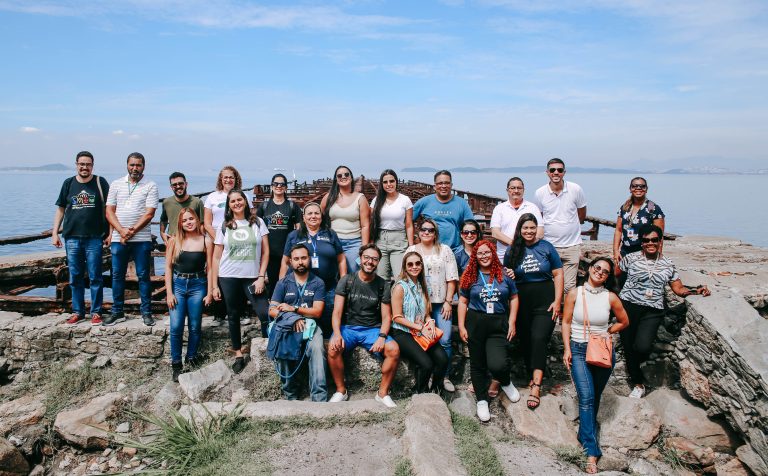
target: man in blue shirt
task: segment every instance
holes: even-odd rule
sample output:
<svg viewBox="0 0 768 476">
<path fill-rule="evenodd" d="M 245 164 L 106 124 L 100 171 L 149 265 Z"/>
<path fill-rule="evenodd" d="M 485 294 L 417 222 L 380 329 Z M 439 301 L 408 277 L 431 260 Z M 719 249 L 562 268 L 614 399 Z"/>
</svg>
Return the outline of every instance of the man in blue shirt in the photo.
<svg viewBox="0 0 768 476">
<path fill-rule="evenodd" d="M 439 228 L 440 241 L 453 249 L 459 248 L 462 244 L 459 233 L 459 225 L 466 220 L 475 218 L 473 213 L 466 201 L 452 193 L 452 177 L 449 170 L 440 170 L 434 176 L 435 194 L 423 197 L 414 204 L 413 211 L 414 227 L 420 217 L 429 217 L 436 221 Z"/>
<path fill-rule="evenodd" d="M 304 333 L 307 319 L 319 319 L 322 315 L 324 307 L 325 289 L 322 279 L 309 272 L 311 260 L 308 248 L 303 244 L 296 244 L 289 251 L 290 264 L 293 272 L 288 274 L 276 284 L 270 305 L 269 314 L 271 318 L 287 317 L 283 314 L 292 313 L 302 317 L 295 322 L 294 331 Z M 327 392 L 325 371 L 326 361 L 322 330 L 317 326 L 312 337 L 305 342 L 309 369 L 309 386 L 312 401 L 323 402 L 327 401 Z M 300 362 L 281 359 L 277 359 L 278 369 L 281 378 L 283 393 L 287 400 L 297 400 L 299 383 L 296 375 Z"/>
</svg>

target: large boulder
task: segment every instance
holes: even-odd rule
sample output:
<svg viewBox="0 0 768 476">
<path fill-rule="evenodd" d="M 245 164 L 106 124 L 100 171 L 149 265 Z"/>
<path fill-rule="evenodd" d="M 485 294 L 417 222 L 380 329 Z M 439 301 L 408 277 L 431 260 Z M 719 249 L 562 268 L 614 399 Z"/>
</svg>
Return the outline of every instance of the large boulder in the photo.
<svg viewBox="0 0 768 476">
<path fill-rule="evenodd" d="M 405 420 L 405 430 L 402 438 L 405 454 L 412 463 L 415 474 L 429 476 L 452 475 L 461 476 L 467 474 L 456 452 L 450 411 L 443 400 L 437 394 L 419 394 L 413 396 L 407 408 L 407 414 Z"/>
<path fill-rule="evenodd" d="M 501 391 L 501 402 L 514 424 L 516 430 L 523 436 L 528 436 L 540 441 L 549 446 L 579 446 L 575 429 L 569 418 L 561 410 L 561 397 L 550 395 L 541 396 L 541 403 L 534 412 L 527 408 L 526 403 L 527 392 L 523 390 L 520 402 L 511 403 Z"/>
<path fill-rule="evenodd" d="M 452 411 L 467 417 L 474 417 L 476 414 L 476 399 L 471 393 L 465 390 L 461 390 L 457 389 L 453 394 L 453 398 L 449 406 Z"/>
<path fill-rule="evenodd" d="M 98 448 L 102 449 L 107 447 L 109 442 L 109 426 L 106 420 L 115 414 L 118 402 L 123 398 L 119 392 L 113 392 L 95 398 L 81 408 L 60 412 L 56 417 L 54 424 L 55 431 L 65 440 L 70 443 L 86 449 Z"/>
<path fill-rule="evenodd" d="M 679 362 L 680 383 L 683 388 L 690 397 L 708 407 L 712 400 L 712 393 L 708 379 L 704 374 L 700 372 L 692 362 L 687 359 L 684 359 Z"/>
<path fill-rule="evenodd" d="M 20 451 L 6 439 L 0 437 L 0 476 L 27 475 L 30 469 L 28 463 Z"/>
<path fill-rule="evenodd" d="M 715 462 L 715 467 L 717 476 L 749 476 L 750 474 L 744 465 L 740 462 L 738 458 L 734 458 L 724 463 L 721 463 L 718 461 Z"/>
<path fill-rule="evenodd" d="M 31 394 L 20 398 L 3 403 L 0 407 L 0 435 L 4 436 L 15 427 L 31 425 L 39 422 L 45 414 L 46 409 L 39 395 Z"/>
<path fill-rule="evenodd" d="M 175 382 L 167 382 L 154 396 L 149 406 L 149 411 L 155 415 L 163 417 L 168 414 L 169 410 L 176 408 L 182 397 L 179 387 Z"/>
<path fill-rule="evenodd" d="M 699 446 L 687 438 L 681 437 L 667 437 L 664 441 L 664 445 L 667 450 L 674 452 L 681 461 L 688 465 L 705 467 L 713 465 L 715 461 L 715 454 L 712 448 Z"/>
<path fill-rule="evenodd" d="M 739 460 L 753 472 L 756 476 L 768 476 L 768 466 L 758 454 L 748 445 L 744 445 L 737 448 L 736 453 Z"/>
<path fill-rule="evenodd" d="M 661 420 L 659 416 L 654 410 L 650 402 L 645 399 L 637 399 L 609 394 L 605 394 L 602 399 L 597 421 L 601 422 L 600 440 L 602 445 L 617 448 L 626 448 L 632 450 L 642 450 L 648 448 L 658 436 L 661 428 Z"/>
<path fill-rule="evenodd" d="M 206 366 L 198 370 L 179 375 L 179 385 L 184 395 L 194 402 L 200 402 L 213 393 L 221 389 L 229 383 L 232 378 L 233 372 L 223 360 L 219 360 L 211 364 Z"/>
</svg>

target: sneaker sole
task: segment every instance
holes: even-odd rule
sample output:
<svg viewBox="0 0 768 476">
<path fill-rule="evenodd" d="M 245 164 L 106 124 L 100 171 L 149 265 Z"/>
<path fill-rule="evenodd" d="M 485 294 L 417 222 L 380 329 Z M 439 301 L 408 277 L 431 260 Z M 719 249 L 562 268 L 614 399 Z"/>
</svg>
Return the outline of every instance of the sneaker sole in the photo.
<svg viewBox="0 0 768 476">
<path fill-rule="evenodd" d="M 104 326 L 109 327 L 121 322 L 123 322 L 126 320 L 123 316 L 123 318 L 119 318 L 114 321 L 110 322 L 111 323 L 104 322 L 103 321 L 101 325 Z"/>
</svg>

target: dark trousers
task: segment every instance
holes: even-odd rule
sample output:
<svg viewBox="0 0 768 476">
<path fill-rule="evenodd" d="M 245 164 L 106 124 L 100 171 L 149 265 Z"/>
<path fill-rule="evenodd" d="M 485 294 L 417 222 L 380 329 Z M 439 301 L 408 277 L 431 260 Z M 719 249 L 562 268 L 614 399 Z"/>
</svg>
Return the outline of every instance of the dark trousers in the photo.
<svg viewBox="0 0 768 476">
<path fill-rule="evenodd" d="M 226 317 L 227 313 L 226 300 L 224 296 L 222 290 L 222 297 L 220 301 L 213 300 L 207 310 L 208 313 L 213 315 L 216 319 L 220 319 L 222 320 Z M 222 289 L 220 278 L 217 284 L 219 288 Z"/>
<path fill-rule="evenodd" d="M 665 314 L 664 310 L 641 305 L 622 300 L 624 308 L 629 318 L 629 327 L 620 332 L 621 341 L 623 346 L 626 363 L 631 383 L 635 385 L 644 384 L 644 377 L 640 367 L 647 359 L 652 350 L 652 346 L 657 334 L 658 329 Z"/>
<path fill-rule="evenodd" d="M 489 371 L 493 379 L 498 380 L 503 387 L 510 383 L 510 369 L 507 357 L 507 341 L 506 336 L 509 328 L 507 314 L 489 314 L 481 313 L 468 309 L 465 324 L 468 335 L 468 346 L 470 357 L 470 373 L 477 400 L 489 401 L 488 390 L 490 382 Z"/>
<path fill-rule="evenodd" d="M 240 320 L 244 313 L 244 300 L 247 298 L 258 317 L 261 322 L 262 337 L 267 337 L 268 315 L 268 300 L 266 292 L 255 296 L 247 289 L 254 282 L 254 278 L 242 278 L 220 277 L 219 282 L 220 288 L 227 306 L 228 321 L 230 338 L 233 350 L 240 350 L 241 346 L 241 329 Z"/>
<path fill-rule="evenodd" d="M 432 346 L 425 352 L 415 341 L 410 333 L 394 328 L 390 332 L 391 337 L 396 341 L 400 349 L 401 358 L 406 359 L 416 366 L 415 374 L 416 382 L 415 393 L 424 393 L 429 390 L 428 385 L 429 378 L 433 377 L 433 386 L 440 388 L 448 365 L 448 357 L 444 349 L 439 343 Z"/>
<path fill-rule="evenodd" d="M 547 310 L 554 300 L 555 294 L 554 282 L 550 280 L 542 282 L 522 283 L 518 285 L 519 307 L 516 324 L 517 334 L 524 357 L 527 373 L 531 373 L 535 370 L 545 370 L 548 346 L 556 324 L 552 317 L 552 312 Z"/>
<path fill-rule="evenodd" d="M 270 300 L 276 285 L 279 280 L 279 272 L 283 261 L 285 257 L 282 254 L 283 247 L 280 247 L 281 254 L 270 254 L 267 269 L 267 296 Z"/>
</svg>

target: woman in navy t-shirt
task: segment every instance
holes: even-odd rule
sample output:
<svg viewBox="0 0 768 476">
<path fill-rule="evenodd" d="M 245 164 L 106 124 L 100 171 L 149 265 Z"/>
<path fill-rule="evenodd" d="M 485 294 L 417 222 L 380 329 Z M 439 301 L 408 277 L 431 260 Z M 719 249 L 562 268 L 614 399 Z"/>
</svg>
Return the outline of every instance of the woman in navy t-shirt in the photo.
<svg viewBox="0 0 768 476">
<path fill-rule="evenodd" d="M 532 375 L 529 385 L 530 389 L 527 405 L 532 411 L 540 404 L 540 392 L 547 355 L 547 348 L 561 310 L 564 282 L 562 262 L 557 251 L 552 244 L 547 241 L 536 237 L 538 222 L 533 214 L 527 213 L 520 216 L 512 243 L 505 256 L 504 265 L 511 270 L 519 290 L 520 307 L 517 327 L 524 356 L 527 372 Z"/>
</svg>

